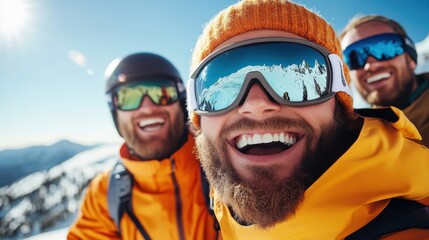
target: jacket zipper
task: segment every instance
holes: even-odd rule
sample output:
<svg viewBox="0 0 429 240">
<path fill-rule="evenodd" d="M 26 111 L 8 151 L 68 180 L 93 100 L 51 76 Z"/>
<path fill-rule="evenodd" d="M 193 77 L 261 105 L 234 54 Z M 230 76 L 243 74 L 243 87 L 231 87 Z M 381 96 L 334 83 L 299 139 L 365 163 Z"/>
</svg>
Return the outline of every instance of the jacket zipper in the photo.
<svg viewBox="0 0 429 240">
<path fill-rule="evenodd" d="M 178 224 L 177 225 L 180 239 L 183 240 L 185 240 L 183 223 L 182 212 L 182 204 L 180 194 L 180 190 L 179 186 L 175 173 L 176 167 L 174 158 L 170 158 L 172 170 L 171 176 L 175 192 L 176 204 L 176 215 L 177 219 L 176 219 Z"/>
</svg>

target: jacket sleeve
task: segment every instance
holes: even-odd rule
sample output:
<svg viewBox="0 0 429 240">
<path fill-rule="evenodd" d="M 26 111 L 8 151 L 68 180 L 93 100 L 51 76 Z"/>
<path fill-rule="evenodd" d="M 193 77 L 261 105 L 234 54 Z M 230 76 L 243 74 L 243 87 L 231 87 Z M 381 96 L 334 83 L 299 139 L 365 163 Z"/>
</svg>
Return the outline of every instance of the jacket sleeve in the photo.
<svg viewBox="0 0 429 240">
<path fill-rule="evenodd" d="M 100 240 L 107 239 L 122 239 L 118 236 L 116 227 L 109 215 L 107 203 L 107 193 L 109 177 L 110 172 L 106 172 L 97 176 L 92 180 L 87 189 L 84 198 L 83 197 L 81 208 L 75 221 L 72 225 L 68 233 L 67 238 L 68 240 L 87 239 L 96 239 Z"/>
</svg>

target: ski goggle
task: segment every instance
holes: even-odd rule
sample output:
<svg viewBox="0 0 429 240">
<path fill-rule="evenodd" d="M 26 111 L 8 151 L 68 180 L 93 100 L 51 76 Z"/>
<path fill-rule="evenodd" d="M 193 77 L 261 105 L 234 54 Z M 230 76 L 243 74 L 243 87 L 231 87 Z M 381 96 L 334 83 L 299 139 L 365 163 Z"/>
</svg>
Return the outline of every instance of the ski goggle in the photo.
<svg viewBox="0 0 429 240">
<path fill-rule="evenodd" d="M 373 36 L 360 40 L 352 44 L 345 48 L 343 52 L 345 62 L 351 70 L 362 68 L 365 66 L 367 59 L 370 56 L 374 57 L 377 61 L 383 61 L 391 59 L 403 54 L 406 52 L 406 41 L 408 40 L 412 47 L 413 45 L 409 39 L 404 40 L 404 37 L 398 34 L 394 33 L 387 33 Z"/>
<path fill-rule="evenodd" d="M 210 54 L 198 67 L 191 76 L 188 82 L 188 108 L 200 115 L 212 115 L 225 113 L 233 109 L 243 102 L 252 84 L 258 81 L 272 99 L 281 104 L 292 106 L 304 106 L 324 102 L 334 96 L 336 92 L 343 91 L 351 95 L 350 91 L 343 74 L 342 62 L 337 55 L 329 53 L 324 47 L 302 39 L 278 37 L 274 38 L 261 38 L 248 40 L 232 44 Z"/>
<path fill-rule="evenodd" d="M 112 93 L 114 108 L 125 111 L 137 110 L 140 106 L 145 96 L 149 97 L 150 100 L 155 104 L 159 106 L 163 106 L 171 104 L 176 102 L 179 98 L 179 92 L 175 81 L 166 79 L 162 80 L 157 79 L 155 80 L 151 80 L 133 81 L 127 84 L 121 85 L 115 88 Z"/>
</svg>

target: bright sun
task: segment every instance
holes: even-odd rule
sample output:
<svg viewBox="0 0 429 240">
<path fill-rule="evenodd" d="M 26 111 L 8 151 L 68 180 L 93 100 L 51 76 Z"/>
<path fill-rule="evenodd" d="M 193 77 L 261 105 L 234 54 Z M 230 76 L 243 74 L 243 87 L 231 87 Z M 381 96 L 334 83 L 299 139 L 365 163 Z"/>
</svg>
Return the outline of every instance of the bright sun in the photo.
<svg viewBox="0 0 429 240">
<path fill-rule="evenodd" d="M 3 34 L 9 37 L 13 35 L 18 35 L 19 31 L 24 27 L 27 22 L 28 16 L 26 5 L 23 0 L 0 0 L 0 34 Z"/>
</svg>

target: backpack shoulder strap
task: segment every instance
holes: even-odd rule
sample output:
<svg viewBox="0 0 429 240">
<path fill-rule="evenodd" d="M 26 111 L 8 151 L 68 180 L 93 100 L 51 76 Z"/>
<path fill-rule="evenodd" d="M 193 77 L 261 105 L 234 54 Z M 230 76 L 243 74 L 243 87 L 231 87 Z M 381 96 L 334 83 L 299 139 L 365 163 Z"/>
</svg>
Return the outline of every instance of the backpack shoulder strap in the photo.
<svg viewBox="0 0 429 240">
<path fill-rule="evenodd" d="M 108 194 L 107 201 L 108 199 L 108 207 L 110 216 L 113 220 L 117 228 L 117 232 L 120 237 L 121 231 L 120 222 L 124 212 L 128 212 L 127 213 L 133 222 L 144 238 L 144 239 L 149 240 L 151 239 L 147 232 L 143 226 L 133 212 L 131 200 L 132 198 L 133 175 L 127 170 L 123 164 L 121 159 L 119 158 L 112 171 L 109 179 Z"/>
<path fill-rule="evenodd" d="M 119 158 L 110 175 L 109 181 L 108 192 L 108 198 L 107 196 L 108 203 L 108 207 L 110 216 L 113 220 L 118 229 L 118 233 L 120 236 L 120 221 L 127 207 L 127 203 L 131 200 L 131 191 L 133 183 L 132 176 L 124 166 L 121 160 Z"/>
<path fill-rule="evenodd" d="M 346 237 L 345 240 L 366 240 L 377 239 L 382 236 L 391 233 L 413 228 L 429 229 L 429 207 L 411 200 L 397 199 L 391 199 L 390 203 L 387 206 L 378 216 L 369 223 L 357 231 Z"/>
</svg>

